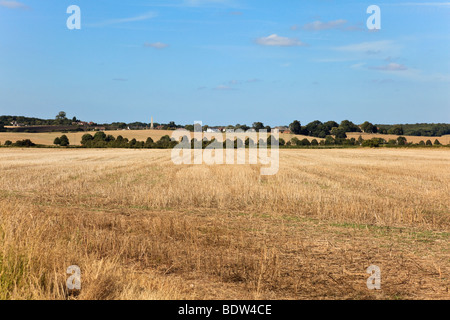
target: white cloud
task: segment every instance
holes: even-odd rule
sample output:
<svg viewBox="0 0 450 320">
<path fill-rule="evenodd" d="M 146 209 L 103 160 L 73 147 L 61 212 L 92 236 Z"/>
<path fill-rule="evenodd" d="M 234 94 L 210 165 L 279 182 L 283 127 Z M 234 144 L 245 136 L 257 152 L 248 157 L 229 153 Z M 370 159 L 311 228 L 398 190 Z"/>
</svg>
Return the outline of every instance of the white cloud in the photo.
<svg viewBox="0 0 450 320">
<path fill-rule="evenodd" d="M 278 46 L 287 47 L 299 46 L 303 46 L 307 45 L 296 38 L 290 38 L 278 36 L 277 34 L 274 34 L 267 37 L 262 37 L 257 39 L 256 42 L 257 43 L 261 45 L 268 46 Z"/>
<path fill-rule="evenodd" d="M 149 47 L 157 49 L 163 49 L 169 47 L 169 45 L 164 43 L 158 42 L 154 42 L 156 43 L 145 43 L 144 45 L 145 47 Z"/>
<path fill-rule="evenodd" d="M 26 9 L 24 10 L 30 9 L 28 6 L 20 2 L 14 1 L 0 1 L 0 5 L 1 7 L 5 7 L 11 9 Z"/>
</svg>

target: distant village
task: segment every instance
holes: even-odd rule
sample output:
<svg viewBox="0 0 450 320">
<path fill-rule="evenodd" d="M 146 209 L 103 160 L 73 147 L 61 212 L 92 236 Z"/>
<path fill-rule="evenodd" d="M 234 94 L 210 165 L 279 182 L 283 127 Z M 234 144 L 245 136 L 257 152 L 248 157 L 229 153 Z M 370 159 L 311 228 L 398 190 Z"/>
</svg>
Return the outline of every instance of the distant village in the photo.
<svg viewBox="0 0 450 320">
<path fill-rule="evenodd" d="M 30 121 L 25 119 L 25 121 L 15 120 L 9 122 L 4 128 L 9 131 L 20 132 L 44 132 L 67 131 L 96 131 L 119 130 L 175 130 L 180 128 L 184 128 L 190 131 L 193 131 L 193 125 L 178 125 L 173 122 L 166 124 L 155 123 L 152 116 L 150 123 L 137 122 L 129 123 L 116 122 L 109 124 L 98 124 L 94 122 L 90 122 L 78 120 L 75 117 L 69 122 L 65 115 L 61 115 L 59 119 L 51 124 L 34 124 L 40 121 Z M 234 126 L 215 126 L 211 127 L 207 125 L 203 126 L 203 131 L 208 133 L 229 132 L 239 129 L 247 130 L 252 128 L 245 125 L 238 125 Z M 270 131 L 274 129 L 278 129 L 280 133 L 292 133 L 287 126 L 280 126 L 273 128 L 265 126 L 261 123 L 264 129 Z M 51 120 L 40 120 L 49 122 Z M 23 117 L 12 117 L 15 118 L 25 118 Z"/>
</svg>

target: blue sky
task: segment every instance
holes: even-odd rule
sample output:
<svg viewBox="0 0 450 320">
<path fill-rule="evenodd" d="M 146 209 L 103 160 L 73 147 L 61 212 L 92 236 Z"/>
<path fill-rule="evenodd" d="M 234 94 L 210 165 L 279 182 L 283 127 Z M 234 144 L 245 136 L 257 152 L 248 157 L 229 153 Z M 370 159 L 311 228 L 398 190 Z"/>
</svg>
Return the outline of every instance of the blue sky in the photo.
<svg viewBox="0 0 450 320">
<path fill-rule="evenodd" d="M 105 0 L 30 0 L 10 1 L 0 0 L 0 114 L 53 118 L 61 110 L 80 119 L 99 122 L 136 121 L 149 122 L 152 115 L 157 123 L 173 121 L 184 124 L 200 120 L 211 125 L 262 122 L 271 125 L 285 125 L 298 118 L 303 124 L 317 119 L 323 121 L 349 119 L 359 124 L 367 120 L 377 123 L 450 122 L 450 2 L 311 0 L 306 1 L 228 0 L 109 1 Z M 73 4 L 81 7 L 81 30 L 70 30 L 66 27 L 67 7 Z M 374 4 L 381 8 L 381 30 L 374 32 L 367 29 L 367 7 Z"/>
</svg>

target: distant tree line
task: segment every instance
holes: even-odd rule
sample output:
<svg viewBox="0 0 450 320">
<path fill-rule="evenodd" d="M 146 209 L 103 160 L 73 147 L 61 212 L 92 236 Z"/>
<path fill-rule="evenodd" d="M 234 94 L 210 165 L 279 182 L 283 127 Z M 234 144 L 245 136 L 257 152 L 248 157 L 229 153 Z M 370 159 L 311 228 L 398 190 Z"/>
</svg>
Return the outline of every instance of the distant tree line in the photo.
<svg viewBox="0 0 450 320">
<path fill-rule="evenodd" d="M 310 136 L 324 139 L 329 135 L 345 139 L 348 132 L 360 132 L 399 135 L 422 136 L 436 137 L 450 134 L 450 124 L 441 123 L 435 124 L 420 123 L 414 124 L 403 124 L 391 125 L 373 124 L 367 121 L 359 125 L 354 123 L 349 120 L 345 120 L 340 123 L 333 121 L 322 122 L 318 120 L 311 122 L 303 126 L 297 119 L 289 125 L 289 129 L 293 134 Z M 30 117 L 0 115 L 0 131 L 13 131 L 19 129 L 6 129 L 5 126 L 10 126 L 13 122 L 27 126 L 69 126 L 75 123 L 80 123 L 81 121 L 75 117 L 69 119 L 65 111 L 60 111 L 54 118 L 48 120 Z M 135 130 L 148 129 L 151 124 L 144 122 L 133 122 L 131 123 L 119 122 L 99 124 L 92 123 L 93 126 L 101 126 L 108 130 L 121 130 L 130 129 Z M 246 131 L 253 128 L 255 131 L 266 130 L 271 133 L 272 128 L 261 122 L 255 122 L 250 126 L 240 124 L 224 126 L 219 127 L 223 129 L 241 130 Z M 166 124 L 154 123 L 154 128 L 165 130 L 175 130 L 181 128 L 194 132 L 194 126 L 190 124 L 186 125 L 180 125 L 172 121 Z M 202 129 L 205 131 L 211 126 L 205 125 Z M 77 130 L 84 130 L 82 127 Z"/>
<path fill-rule="evenodd" d="M 34 143 L 29 139 L 25 139 L 23 140 L 19 140 L 14 143 L 12 141 L 8 140 L 5 141 L 4 146 L 17 147 L 33 147 L 37 145 Z"/>
<path fill-rule="evenodd" d="M 346 132 L 361 132 L 361 129 L 351 121 L 347 120 L 342 121 L 339 125 L 336 121 L 330 121 L 323 123 L 321 121 L 317 120 L 310 123 L 305 126 L 301 125 L 300 121 L 296 120 L 289 125 L 289 130 L 294 134 L 298 135 L 302 135 L 320 138 L 325 138 L 328 136 L 333 135 L 337 137 L 335 138 L 343 139 L 347 138 Z"/>
<path fill-rule="evenodd" d="M 166 135 L 160 138 L 160 140 L 156 142 L 150 137 L 145 141 L 138 141 L 134 138 L 130 140 L 120 135 L 117 138 L 111 135 L 107 135 L 103 132 L 99 131 L 93 135 L 89 134 L 82 135 L 81 146 L 88 148 L 119 148 L 148 149 L 154 148 L 161 149 L 165 149 L 172 148 L 179 142 L 172 141 L 170 137 Z"/>
<path fill-rule="evenodd" d="M 442 146 L 441 142 L 436 138 L 433 143 L 430 139 L 416 143 L 407 142 L 406 138 L 401 136 L 396 139 L 389 139 L 388 141 L 382 138 L 375 138 L 364 140 L 360 135 L 358 139 L 353 138 L 349 139 L 339 138 L 329 135 L 322 139 L 314 139 L 310 140 L 306 138 L 302 139 L 295 137 L 286 142 L 283 138 L 278 138 L 278 143 L 281 148 L 307 148 L 336 146 L 345 147 L 358 147 L 358 146 L 375 148 L 380 147 L 423 147 Z M 83 135 L 81 142 L 81 147 L 88 148 L 121 148 L 144 149 L 171 149 L 181 142 L 173 141 L 167 134 L 155 142 L 150 136 L 145 142 L 132 139 L 123 138 L 120 134 L 117 138 L 111 135 L 107 135 L 103 132 L 96 132 L 94 135 L 88 134 Z M 260 139 L 256 141 L 246 137 L 245 141 L 239 138 L 232 141 L 228 139 L 223 142 L 223 148 L 227 148 L 229 145 L 235 148 L 254 148 L 266 146 L 270 147 L 272 143 L 272 136 L 270 136 L 266 139 Z M 14 144 L 9 140 L 5 141 L 4 146 L 11 147 L 40 147 L 28 139 L 16 141 Z M 54 145 L 64 147 L 69 147 L 70 143 L 68 137 L 63 135 L 54 139 Z M 217 143 L 215 139 L 209 140 L 204 139 L 200 142 L 203 149 L 214 143 Z M 198 146 L 198 142 L 195 138 L 190 140 L 191 149 Z"/>
<path fill-rule="evenodd" d="M 441 123 L 437 124 L 418 123 L 416 124 L 392 125 L 376 125 L 381 129 L 382 133 L 395 134 L 395 130 L 399 131 L 400 127 L 402 132 L 400 135 L 419 136 L 437 137 L 450 134 L 450 124 Z"/>
</svg>

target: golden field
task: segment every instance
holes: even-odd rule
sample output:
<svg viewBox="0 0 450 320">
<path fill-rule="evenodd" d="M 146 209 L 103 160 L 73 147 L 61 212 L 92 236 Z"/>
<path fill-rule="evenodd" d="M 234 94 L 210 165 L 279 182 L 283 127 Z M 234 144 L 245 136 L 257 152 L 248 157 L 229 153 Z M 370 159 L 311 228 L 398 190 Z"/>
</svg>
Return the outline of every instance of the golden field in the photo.
<svg viewBox="0 0 450 320">
<path fill-rule="evenodd" d="M 425 142 L 429 139 L 433 144 L 436 139 L 442 144 L 445 145 L 450 145 L 450 135 L 446 135 L 438 137 L 416 136 L 404 136 L 407 140 L 407 142 L 411 142 L 416 144 L 420 142 L 421 141 Z M 353 138 L 358 139 L 360 135 L 364 140 L 368 140 L 374 138 L 381 138 L 386 140 L 387 141 L 391 140 L 391 139 L 395 140 L 400 136 L 388 134 L 381 134 L 359 133 L 347 133 L 348 140 L 349 139 Z"/>
<path fill-rule="evenodd" d="M 81 145 L 81 139 L 84 134 L 88 133 L 94 135 L 94 131 L 89 131 L 87 132 L 75 132 L 63 133 L 59 132 L 37 133 L 31 133 L 21 132 L 17 133 L 11 132 L 0 132 L 0 141 L 3 145 L 6 140 L 14 142 L 18 140 L 29 139 L 36 144 L 47 145 L 53 145 L 54 139 L 64 134 L 68 137 L 71 145 Z M 113 135 L 114 137 L 121 136 L 130 140 L 134 138 L 139 141 L 145 141 L 149 137 L 156 141 L 160 139 L 162 136 L 167 135 L 171 136 L 174 131 L 166 130 L 118 130 L 114 131 L 103 131 L 108 135 Z"/>
<path fill-rule="evenodd" d="M 0 148 L 0 299 L 449 299 L 450 269 L 450 183 L 450 152 L 445 149 L 380 149 L 280 150 L 280 172 L 274 176 L 259 176 L 260 165 L 191 165 L 175 166 L 170 159 L 170 150 L 22 149 Z M 66 291 L 67 267 L 71 265 L 81 266 L 83 287 L 77 296 Z M 368 290 L 366 270 L 371 264 L 381 267 L 382 289 L 375 291 Z"/>
</svg>

